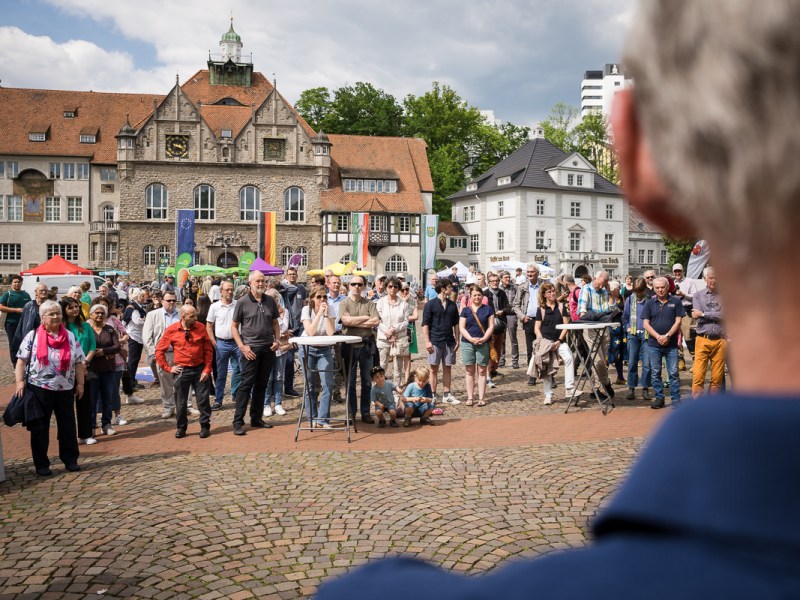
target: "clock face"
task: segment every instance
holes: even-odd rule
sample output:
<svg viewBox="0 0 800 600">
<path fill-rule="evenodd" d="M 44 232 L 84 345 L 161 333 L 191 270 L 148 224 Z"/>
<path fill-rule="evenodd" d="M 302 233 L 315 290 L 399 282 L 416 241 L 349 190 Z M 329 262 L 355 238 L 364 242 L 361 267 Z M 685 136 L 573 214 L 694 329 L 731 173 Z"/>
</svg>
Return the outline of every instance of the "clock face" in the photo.
<svg viewBox="0 0 800 600">
<path fill-rule="evenodd" d="M 171 158 L 188 158 L 188 136 L 178 135 L 166 135 L 165 147 L 166 155 Z"/>
</svg>

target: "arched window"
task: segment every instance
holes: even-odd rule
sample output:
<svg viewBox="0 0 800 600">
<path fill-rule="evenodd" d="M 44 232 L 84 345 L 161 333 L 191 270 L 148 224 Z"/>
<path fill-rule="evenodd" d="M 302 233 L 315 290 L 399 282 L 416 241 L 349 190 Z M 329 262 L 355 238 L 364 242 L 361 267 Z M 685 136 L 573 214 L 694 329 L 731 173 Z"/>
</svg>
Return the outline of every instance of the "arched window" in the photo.
<svg viewBox="0 0 800 600">
<path fill-rule="evenodd" d="M 204 184 L 196 187 L 194 191 L 194 211 L 196 220 L 215 220 L 215 191 L 213 187 Z"/>
<path fill-rule="evenodd" d="M 385 265 L 385 272 L 393 273 L 408 272 L 408 266 L 406 261 L 401 254 L 395 254 L 389 258 Z"/>
<path fill-rule="evenodd" d="M 163 245 L 159 247 L 158 254 L 158 258 L 160 262 L 161 259 L 165 259 L 169 264 L 170 260 L 170 247 L 167 245 Z"/>
<path fill-rule="evenodd" d="M 308 253 L 306 247 L 300 247 L 295 248 L 295 253 L 301 256 L 300 266 L 307 267 L 308 265 Z"/>
<path fill-rule="evenodd" d="M 156 251 L 154 245 L 146 245 L 143 250 L 143 261 L 145 266 L 150 266 L 156 264 Z"/>
<path fill-rule="evenodd" d="M 146 187 L 146 219 L 152 219 L 163 220 L 167 218 L 167 189 L 163 184 L 155 183 Z"/>
<path fill-rule="evenodd" d="M 101 207 L 102 218 L 104 222 L 113 222 L 115 219 L 115 209 L 113 204 L 106 204 Z"/>
<path fill-rule="evenodd" d="M 260 190 L 254 186 L 246 186 L 241 188 L 239 193 L 240 205 L 240 220 L 245 221 L 257 221 L 260 208 Z"/>
<path fill-rule="evenodd" d="M 291 258 L 294 253 L 291 247 L 286 246 L 281 249 L 281 266 L 287 266 Z"/>
<path fill-rule="evenodd" d="M 304 193 L 300 188 L 292 187 L 286 190 L 284 194 L 284 220 L 287 222 L 297 222 L 305 220 L 305 210 Z"/>
</svg>

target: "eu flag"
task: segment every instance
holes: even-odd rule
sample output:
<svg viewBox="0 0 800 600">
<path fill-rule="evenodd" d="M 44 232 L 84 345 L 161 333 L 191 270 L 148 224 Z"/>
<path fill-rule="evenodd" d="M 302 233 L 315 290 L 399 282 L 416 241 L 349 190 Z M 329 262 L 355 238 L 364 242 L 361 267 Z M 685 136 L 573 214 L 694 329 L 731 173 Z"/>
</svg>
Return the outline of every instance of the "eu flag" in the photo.
<svg viewBox="0 0 800 600">
<path fill-rule="evenodd" d="M 177 231 L 177 250 L 176 257 L 179 257 L 186 252 L 192 259 L 189 266 L 193 265 L 194 255 L 194 245 L 195 219 L 193 210 L 178 210 L 176 227 Z"/>
</svg>

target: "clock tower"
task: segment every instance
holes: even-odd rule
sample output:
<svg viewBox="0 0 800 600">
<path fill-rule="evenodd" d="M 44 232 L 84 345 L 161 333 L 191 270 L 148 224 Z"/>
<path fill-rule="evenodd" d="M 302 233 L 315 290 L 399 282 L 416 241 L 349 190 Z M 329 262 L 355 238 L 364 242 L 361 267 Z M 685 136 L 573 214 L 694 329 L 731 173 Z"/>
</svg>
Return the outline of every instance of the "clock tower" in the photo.
<svg viewBox="0 0 800 600">
<path fill-rule="evenodd" d="M 221 54 L 209 54 L 208 67 L 210 75 L 210 81 L 212 85 L 242 86 L 247 87 L 251 86 L 253 68 L 252 63 L 252 56 L 242 56 L 242 45 L 241 37 L 234 31 L 232 16 L 229 29 L 222 37 L 219 44 L 221 49 Z"/>
</svg>

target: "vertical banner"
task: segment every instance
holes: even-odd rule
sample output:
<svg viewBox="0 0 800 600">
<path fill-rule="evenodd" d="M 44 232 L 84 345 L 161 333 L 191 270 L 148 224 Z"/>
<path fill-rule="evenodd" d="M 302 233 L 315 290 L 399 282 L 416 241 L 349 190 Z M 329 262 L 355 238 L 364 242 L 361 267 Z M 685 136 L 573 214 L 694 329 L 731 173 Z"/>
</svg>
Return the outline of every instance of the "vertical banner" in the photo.
<svg viewBox="0 0 800 600">
<path fill-rule="evenodd" d="M 259 224 L 259 231 L 258 254 L 268 263 L 273 266 L 277 265 L 276 248 L 276 212 L 272 211 L 264 211 L 260 213 Z"/>
<path fill-rule="evenodd" d="M 427 214 L 423 216 L 423 226 L 422 230 L 424 234 L 422 253 L 422 268 L 423 274 L 426 270 L 435 268 L 436 253 L 437 247 L 438 225 L 439 215 Z"/>
<path fill-rule="evenodd" d="M 710 249 L 706 240 L 699 240 L 692 249 L 688 262 L 686 266 L 685 275 L 687 279 L 701 279 L 703 270 L 708 262 L 710 254 Z"/>
<path fill-rule="evenodd" d="M 363 269 L 367 266 L 368 254 L 369 230 L 369 213 L 363 213 L 355 212 L 351 214 L 351 231 L 353 243 L 352 247 L 351 258 L 357 265 L 358 269 Z"/>
<path fill-rule="evenodd" d="M 183 263 L 188 258 L 189 262 L 180 266 L 187 267 L 192 266 L 194 260 L 195 230 L 195 221 L 194 210 L 189 210 L 181 209 L 177 211 L 176 234 L 176 260 L 183 256 Z"/>
</svg>

